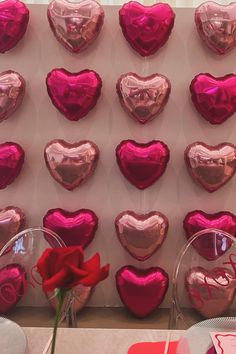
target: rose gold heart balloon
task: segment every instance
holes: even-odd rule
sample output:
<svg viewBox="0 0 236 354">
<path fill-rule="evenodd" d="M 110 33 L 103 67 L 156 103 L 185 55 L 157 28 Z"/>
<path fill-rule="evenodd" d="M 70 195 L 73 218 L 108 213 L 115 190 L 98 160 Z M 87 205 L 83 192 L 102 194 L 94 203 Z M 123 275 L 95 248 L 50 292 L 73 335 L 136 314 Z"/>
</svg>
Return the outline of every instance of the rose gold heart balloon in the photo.
<svg viewBox="0 0 236 354">
<path fill-rule="evenodd" d="M 171 85 L 169 80 L 164 76 L 159 74 L 155 74 L 145 77 L 138 76 L 137 74 L 132 73 L 128 73 L 120 76 L 117 82 L 116 88 L 120 99 L 121 105 L 123 106 L 124 110 L 139 122 L 144 124 L 150 121 L 162 111 L 168 100 L 171 89 Z"/>
<path fill-rule="evenodd" d="M 185 162 L 189 172 L 193 179 L 199 184 L 203 187 L 209 192 L 213 192 L 220 188 L 230 180 L 233 176 L 235 172 L 236 164 L 236 148 L 233 144 L 227 143 L 222 143 L 218 145 L 214 146 L 210 146 L 204 143 L 200 142 L 195 142 L 187 147 L 184 154 L 185 156 Z"/>
<path fill-rule="evenodd" d="M 85 49 L 96 39 L 100 32 L 104 21 L 104 12 L 102 6 L 97 2 L 93 0 L 72 1 L 66 0 L 53 0 L 48 7 L 48 18 L 50 26 L 56 38 L 64 47 L 72 52 L 78 53 Z"/>
<path fill-rule="evenodd" d="M 0 249 L 15 235 L 22 230 L 25 225 L 25 215 L 21 209 L 16 207 L 10 206 L 0 210 Z"/>
<path fill-rule="evenodd" d="M 55 139 L 47 144 L 44 151 L 45 162 L 50 173 L 53 178 L 65 188 L 69 190 L 72 190 L 77 187 L 83 182 L 89 178 L 89 177 L 94 171 L 96 167 L 99 156 L 99 150 L 97 146 L 93 142 L 87 141 L 83 141 L 76 143 L 71 144 L 63 140 Z"/>
<path fill-rule="evenodd" d="M 21 75 L 11 70 L 9 70 L 4 72 L 0 73 L 0 122 L 6 119 L 21 105 L 25 92 L 25 81 Z"/>
<path fill-rule="evenodd" d="M 217 317 L 221 315 L 228 310 L 232 303 L 234 299 L 236 292 L 236 280 L 234 275 L 229 269 L 220 267 L 211 270 L 207 270 L 201 267 L 193 267 L 186 273 L 185 280 L 185 287 L 192 305 L 200 314 L 206 318 Z"/>
<path fill-rule="evenodd" d="M 218 54 L 224 54 L 234 48 L 236 44 L 236 2 L 233 2 L 228 5 L 221 5 L 216 3 L 212 1 L 207 1 L 199 6 L 196 10 L 195 15 L 195 21 L 198 32 L 201 38 L 205 43 L 208 47 Z"/>
<path fill-rule="evenodd" d="M 78 312 L 82 310 L 85 307 L 89 300 L 93 292 L 93 288 L 84 286 L 82 284 L 78 284 L 80 285 L 75 286 L 72 290 L 74 298 L 73 303 L 73 310 L 74 312 Z M 54 293 L 53 292 L 51 293 L 45 293 L 46 296 L 48 301 L 52 308 L 56 309 L 58 305 L 58 300 Z"/>
<path fill-rule="evenodd" d="M 166 237 L 169 225 L 168 220 L 163 214 L 159 212 L 153 211 L 147 214 L 137 214 L 132 211 L 126 211 L 119 214 L 115 220 L 115 224 L 117 235 L 123 247 L 135 258 L 140 261 L 144 261 L 151 257 L 162 244 Z"/>
</svg>

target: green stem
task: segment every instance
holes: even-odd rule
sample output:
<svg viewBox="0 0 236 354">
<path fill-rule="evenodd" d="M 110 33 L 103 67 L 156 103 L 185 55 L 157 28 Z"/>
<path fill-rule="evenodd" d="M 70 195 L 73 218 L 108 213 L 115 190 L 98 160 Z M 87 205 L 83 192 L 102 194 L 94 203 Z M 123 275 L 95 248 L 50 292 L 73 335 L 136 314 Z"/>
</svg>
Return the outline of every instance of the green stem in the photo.
<svg viewBox="0 0 236 354">
<path fill-rule="evenodd" d="M 65 290 L 61 289 L 59 289 L 57 295 L 58 301 L 58 305 L 54 322 L 53 337 L 52 339 L 51 354 L 54 354 L 55 352 L 56 338 L 58 326 L 60 320 L 61 314 L 61 312 L 63 305 L 65 297 Z"/>
</svg>

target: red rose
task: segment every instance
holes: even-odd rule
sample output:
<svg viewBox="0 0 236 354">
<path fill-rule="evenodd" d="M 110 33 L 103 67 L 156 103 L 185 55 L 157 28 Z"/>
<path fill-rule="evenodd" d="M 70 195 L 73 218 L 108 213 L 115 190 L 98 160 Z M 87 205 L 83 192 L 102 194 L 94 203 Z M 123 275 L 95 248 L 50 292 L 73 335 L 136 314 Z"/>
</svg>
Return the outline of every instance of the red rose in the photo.
<svg viewBox="0 0 236 354">
<path fill-rule="evenodd" d="M 84 261 L 83 249 L 77 245 L 73 247 L 67 247 L 46 249 L 38 261 L 37 266 L 38 271 L 42 278 L 44 292 L 49 292 L 53 291 L 57 288 L 68 290 L 79 284 L 92 287 L 107 277 L 109 273 L 109 265 L 105 265 L 104 267 L 100 267 L 100 255 L 96 254 L 89 260 L 85 262 Z"/>
</svg>

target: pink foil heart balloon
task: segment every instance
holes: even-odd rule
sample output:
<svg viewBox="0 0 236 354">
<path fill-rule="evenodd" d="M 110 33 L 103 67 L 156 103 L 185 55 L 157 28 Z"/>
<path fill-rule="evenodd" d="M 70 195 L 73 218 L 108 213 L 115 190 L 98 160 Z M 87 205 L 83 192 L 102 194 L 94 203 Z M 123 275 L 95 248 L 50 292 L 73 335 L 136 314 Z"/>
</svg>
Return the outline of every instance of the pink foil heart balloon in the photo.
<svg viewBox="0 0 236 354">
<path fill-rule="evenodd" d="M 26 277 L 26 273 L 24 269 L 21 265 L 17 264 L 10 264 L 5 267 L 0 269 L 0 314 L 7 314 L 10 310 L 14 308 L 15 306 L 21 299 L 25 295 L 27 288 Z"/>
<path fill-rule="evenodd" d="M 44 217 L 43 222 L 43 226 L 53 231 L 60 236 L 60 237 L 64 242 L 66 246 L 81 246 L 85 248 L 91 243 L 95 235 L 98 225 L 98 219 L 96 215 L 93 211 L 87 209 L 83 209 L 73 212 L 71 212 L 57 208 L 49 210 Z"/>
<path fill-rule="evenodd" d="M 236 44 L 236 2 L 233 2 L 228 5 L 221 5 L 216 3 L 212 1 L 207 1 L 198 7 L 195 12 L 195 21 L 198 32 L 201 38 L 207 46 L 217 54 L 224 54 L 228 52 L 234 48 Z"/>
<path fill-rule="evenodd" d="M 7 187 L 7 185 L 11 184 L 20 173 L 21 170 L 24 162 L 24 155 L 25 157 L 24 151 L 21 146 L 15 143 L 11 142 L 7 142 L 3 144 L 0 144 L 0 189 L 3 189 Z"/>
<path fill-rule="evenodd" d="M 187 239 L 188 239 L 193 235 L 198 232 L 207 229 L 216 229 L 224 231 L 236 237 L 236 216 L 229 212 L 224 211 L 213 214 L 207 214 L 200 210 L 194 210 L 186 215 L 183 224 L 185 231 Z M 232 243 L 224 234 L 217 233 L 217 236 L 210 231 L 203 236 L 193 242 L 193 245 L 199 254 L 203 257 L 209 261 L 213 261 L 218 259 L 220 257 L 231 247 Z"/>
<path fill-rule="evenodd" d="M 171 89 L 171 85 L 169 80 L 164 76 L 159 74 L 155 74 L 145 77 L 141 77 L 133 73 L 122 74 L 118 81 L 116 87 L 120 100 L 121 104 L 126 112 L 134 118 L 140 123 L 144 124 L 150 121 L 157 115 L 162 111 L 168 100 Z"/>
<path fill-rule="evenodd" d="M 22 230 L 25 225 L 25 215 L 21 209 L 16 207 L 10 206 L 8 207 L 0 210 L 0 249 L 14 236 L 19 232 Z"/>
<path fill-rule="evenodd" d="M 47 13 L 50 26 L 57 40 L 67 49 L 74 53 L 78 53 L 87 48 L 97 37 L 101 30 L 104 19 L 104 12 L 102 6 L 97 2 L 93 0 L 85 0 L 73 2 L 66 0 L 54 0 L 49 4 Z"/>
<path fill-rule="evenodd" d="M 29 10 L 23 2 L 16 0 L 6 0 L 0 3 L 0 53 L 3 53 L 11 49 L 21 40 L 24 35 L 26 31 L 29 19 Z"/>
<path fill-rule="evenodd" d="M 145 269 L 138 269 L 132 266 L 125 266 L 120 269 L 116 274 L 116 284 L 118 292 L 123 303 L 134 315 L 141 318 L 147 316 L 160 306 L 163 300 L 168 289 L 169 282 L 169 278 L 167 273 L 163 269 L 156 267 Z"/>
<path fill-rule="evenodd" d="M 193 103 L 200 114 L 208 121 L 212 124 L 220 124 L 224 122 L 236 112 L 236 75 L 231 74 L 221 77 L 216 78 L 209 74 L 198 74 L 192 81 L 190 87 L 191 94 Z"/>
<path fill-rule="evenodd" d="M 71 73 L 64 69 L 53 69 L 47 76 L 46 82 L 48 93 L 54 105 L 68 120 L 77 121 L 87 115 L 89 111 L 94 108 L 101 93 L 102 81 L 99 75 L 94 71 L 87 69 L 77 73 Z"/>
<path fill-rule="evenodd" d="M 121 171 L 126 178 L 135 186 L 140 189 L 144 189 L 148 187 L 158 180 L 165 171 L 167 164 L 169 160 L 169 150 L 166 144 L 160 141 L 154 140 L 148 143 L 138 143 L 132 140 L 124 140 L 116 147 L 116 154 L 117 162 Z"/>
<path fill-rule="evenodd" d="M 189 172 L 193 179 L 195 181 L 199 184 L 209 192 L 213 192 L 220 188 L 228 182 L 233 176 L 235 172 L 236 164 L 236 148 L 233 144 L 227 143 L 222 143 L 218 145 L 214 146 L 210 146 L 201 142 L 195 142 L 187 147 L 184 154 L 185 156 L 185 162 Z"/>
<path fill-rule="evenodd" d="M 97 146 L 93 142 L 87 141 L 83 141 L 76 143 L 71 144 L 60 139 L 55 139 L 47 144 L 44 151 L 44 156 L 47 167 L 52 177 L 65 188 L 69 190 L 72 190 L 79 186 L 80 184 L 88 179 L 90 175 L 92 175 L 96 167 L 99 156 L 99 150 Z"/>
<path fill-rule="evenodd" d="M 75 314 L 76 313 L 80 312 L 86 305 L 91 297 L 91 296 L 93 292 L 93 288 L 84 286 L 81 284 L 78 285 L 71 289 L 72 290 L 74 297 L 72 305 L 72 310 Z M 53 293 L 45 293 L 46 296 L 48 301 L 52 308 L 56 309 L 58 305 L 58 299 L 55 295 L 55 293 L 51 292 Z"/>
<path fill-rule="evenodd" d="M 207 270 L 201 267 L 193 267 L 186 273 L 185 278 L 185 285 L 188 296 L 193 307 L 195 309 L 204 317 L 207 318 L 217 317 L 223 314 L 228 310 L 232 303 L 234 299 L 236 291 L 236 280 L 234 274 L 226 268 L 219 267 L 211 270 Z"/>
<path fill-rule="evenodd" d="M 153 54 L 163 46 L 167 41 L 174 25 L 175 15 L 171 7 L 167 4 L 160 3 L 149 6 L 145 6 L 135 1 L 130 1 L 122 6 L 122 7 L 119 11 L 119 20 L 124 36 L 131 46 L 142 56 L 149 56 Z"/>
<path fill-rule="evenodd" d="M 124 211 L 118 215 L 115 221 L 116 232 L 119 239 L 123 247 L 136 259 L 140 261 L 144 261 L 151 257 L 162 244 L 166 237 L 169 225 L 168 220 L 165 215 L 157 211 L 153 211 L 147 214 L 137 214 L 132 211 Z"/>
<path fill-rule="evenodd" d="M 4 72 L 0 73 L 0 122 L 6 119 L 21 105 L 25 92 L 25 81 L 22 76 L 11 70 L 9 70 Z"/>
</svg>

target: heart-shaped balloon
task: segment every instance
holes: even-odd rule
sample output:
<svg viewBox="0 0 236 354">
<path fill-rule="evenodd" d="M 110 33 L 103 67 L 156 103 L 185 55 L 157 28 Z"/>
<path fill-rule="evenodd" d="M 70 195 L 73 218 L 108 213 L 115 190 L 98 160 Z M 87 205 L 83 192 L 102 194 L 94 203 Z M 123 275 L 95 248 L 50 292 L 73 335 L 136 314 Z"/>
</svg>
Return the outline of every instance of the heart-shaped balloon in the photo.
<svg viewBox="0 0 236 354">
<path fill-rule="evenodd" d="M 163 46 L 167 41 L 174 25 L 175 15 L 171 7 L 167 4 L 160 3 L 149 6 L 145 6 L 135 1 L 130 1 L 122 6 L 122 7 L 119 11 L 119 19 L 123 34 L 126 39 L 133 48 L 135 50 L 142 56 L 149 56 L 153 54 Z"/>
<path fill-rule="evenodd" d="M 87 115 L 89 111 L 94 108 L 101 93 L 102 81 L 99 75 L 94 71 L 87 69 L 77 73 L 71 73 L 64 69 L 53 69 L 47 76 L 46 82 L 47 90 L 53 104 L 68 120 L 77 121 Z"/>
<path fill-rule="evenodd" d="M 81 246 L 85 248 L 91 243 L 95 235 L 98 225 L 98 219 L 96 215 L 93 211 L 86 209 L 82 209 L 74 212 L 70 212 L 62 209 L 56 208 L 58 209 L 52 209 L 47 212 L 43 219 L 43 226 L 53 231 L 60 236 L 60 237 L 64 242 L 66 246 Z M 51 239 L 48 239 L 49 244 Z"/>
<path fill-rule="evenodd" d="M 73 296 L 74 296 L 72 304 L 72 310 L 75 314 L 79 312 L 85 307 L 89 300 L 93 292 L 93 288 L 84 286 L 80 284 L 72 288 Z M 46 296 L 48 301 L 52 308 L 56 310 L 58 306 L 58 299 L 56 295 L 55 297 L 55 293 L 51 292 L 52 293 L 45 293 Z"/>
<path fill-rule="evenodd" d="M 44 151 L 44 156 L 47 167 L 51 175 L 58 183 L 62 185 L 65 189 L 72 190 L 79 186 L 80 184 L 88 179 L 90 175 L 92 175 L 96 167 L 99 156 L 99 150 L 97 146 L 93 142 L 89 141 L 82 141 L 78 143 L 72 143 L 72 144 L 60 139 L 55 139 L 47 144 Z"/>
<path fill-rule="evenodd" d="M 0 53 L 3 53 L 11 49 L 21 40 L 24 35 L 26 31 L 29 19 L 29 11 L 26 5 L 22 2 L 18 0 L 6 0 L 0 3 Z"/>
<path fill-rule="evenodd" d="M 211 146 L 201 142 L 195 142 L 187 147 L 184 154 L 185 158 L 185 162 L 189 172 L 194 181 L 199 184 L 209 192 L 213 192 L 220 188 L 228 182 L 233 176 L 235 172 L 236 164 L 236 148 L 233 144 L 227 143 L 222 143 L 215 146 Z"/>
<path fill-rule="evenodd" d="M 160 306 L 163 300 L 168 289 L 169 282 L 169 278 L 167 273 L 162 269 L 158 267 L 154 267 L 146 269 L 139 269 L 132 266 L 123 266 L 116 274 L 116 284 L 118 292 L 123 303 L 134 315 L 141 318 L 147 316 Z"/>
<path fill-rule="evenodd" d="M 11 184 L 19 174 L 22 168 L 24 161 L 25 154 L 24 151 L 21 146 L 15 143 L 11 142 L 5 142 L 7 143 L 0 144 L 0 189 L 3 189 L 7 187 L 7 185 Z"/>
<path fill-rule="evenodd" d="M 194 210 L 186 215 L 183 224 L 185 231 L 187 239 L 188 239 L 193 235 L 198 232 L 207 229 L 216 229 L 224 231 L 236 237 L 236 216 L 229 212 L 223 211 L 213 214 L 207 214 L 200 210 Z M 218 259 L 220 257 L 230 248 L 232 244 L 231 240 L 222 234 L 218 233 L 209 232 L 194 241 L 193 245 L 199 254 L 203 257 L 209 261 L 213 261 Z"/>
<path fill-rule="evenodd" d="M 206 354 L 217 354 L 217 353 L 214 346 L 212 347 L 208 350 Z"/>
<path fill-rule="evenodd" d="M 196 9 L 195 14 L 195 21 L 198 32 L 201 38 L 207 46 L 217 54 L 224 54 L 228 52 L 235 47 L 236 43 L 236 2 L 233 2 L 228 5 L 220 5 L 215 2 L 211 1 L 207 1 L 202 4 Z"/>
<path fill-rule="evenodd" d="M 123 247 L 136 259 L 140 261 L 144 261 L 151 257 L 162 244 L 166 237 L 169 225 L 168 220 L 165 215 L 159 212 L 155 211 L 150 212 L 147 214 L 137 214 L 132 211 L 124 211 L 118 215 L 115 221 L 115 224 L 117 235 Z"/>
<path fill-rule="evenodd" d="M 0 95 L 1 99 L 0 104 L 0 122 L 6 119 L 21 105 L 25 92 L 25 81 L 21 75 L 11 70 L 10 70 L 0 73 Z"/>
<path fill-rule="evenodd" d="M 136 74 L 132 73 L 128 73 L 120 76 L 116 86 L 117 90 L 120 100 L 121 104 L 126 112 L 127 112 L 140 123 L 144 124 L 150 121 L 157 115 L 162 111 L 168 100 L 171 89 L 171 85 L 169 80 L 164 76 L 159 74 L 155 74 L 145 77 L 141 77 Z"/>
<path fill-rule="evenodd" d="M 140 189 L 144 189 L 148 187 L 158 180 L 165 171 L 167 164 L 169 160 L 169 150 L 166 144 L 160 141 L 154 140 L 150 142 L 146 143 L 138 143 L 132 140 L 124 140 L 116 147 L 116 154 L 117 162 L 121 171 L 126 178 L 135 186 Z"/>
<path fill-rule="evenodd" d="M 26 278 L 26 273 L 24 269 L 21 265 L 17 264 L 10 264 L 5 267 L 0 269 L 0 314 L 7 314 L 10 310 L 14 308 L 15 306 L 21 299 L 25 295 L 27 288 Z"/>
<path fill-rule="evenodd" d="M 231 271 L 226 268 L 219 267 L 211 270 L 207 270 L 199 266 L 191 268 L 186 274 L 185 277 L 185 285 L 188 296 L 193 307 L 195 309 L 204 317 L 207 318 L 217 317 L 223 314 L 228 310 L 232 303 L 234 299 L 236 292 L 236 280 L 234 275 Z"/>
<path fill-rule="evenodd" d="M 0 249 L 14 236 L 19 232 L 22 230 L 25 225 L 25 215 L 23 211 L 19 208 L 11 206 L 10 206 L 3 209 L 0 209 Z"/>
<path fill-rule="evenodd" d="M 74 53 L 78 53 L 87 48 L 97 37 L 101 30 L 104 19 L 104 12 L 102 6 L 97 2 L 93 0 L 85 0 L 74 2 L 67 0 L 54 0 L 49 4 L 47 13 L 50 26 L 57 40 L 67 49 Z"/>
<path fill-rule="evenodd" d="M 190 87 L 191 94 L 193 103 L 200 114 L 208 121 L 212 124 L 220 124 L 224 122 L 236 112 L 236 75 L 232 74 L 227 75 L 223 77 L 216 78 L 209 74 L 201 74 L 196 75 L 192 81 Z"/>
</svg>

